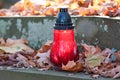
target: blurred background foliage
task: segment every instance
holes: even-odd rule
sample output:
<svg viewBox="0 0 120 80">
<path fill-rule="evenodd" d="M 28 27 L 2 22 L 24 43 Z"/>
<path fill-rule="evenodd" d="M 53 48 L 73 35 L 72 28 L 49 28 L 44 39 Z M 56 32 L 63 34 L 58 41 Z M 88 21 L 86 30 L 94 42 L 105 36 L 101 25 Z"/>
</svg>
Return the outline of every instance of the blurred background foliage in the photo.
<svg viewBox="0 0 120 80">
<path fill-rule="evenodd" d="M 18 1 L 21 1 L 19 0 L 0 0 L 0 9 L 3 8 L 8 8 L 13 4 Z"/>
</svg>

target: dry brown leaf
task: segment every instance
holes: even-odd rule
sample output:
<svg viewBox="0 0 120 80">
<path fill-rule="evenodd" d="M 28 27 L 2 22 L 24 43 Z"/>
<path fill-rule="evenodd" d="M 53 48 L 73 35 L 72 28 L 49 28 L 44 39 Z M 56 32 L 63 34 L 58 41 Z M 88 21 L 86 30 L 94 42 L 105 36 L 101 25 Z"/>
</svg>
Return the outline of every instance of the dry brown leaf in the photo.
<svg viewBox="0 0 120 80">
<path fill-rule="evenodd" d="M 52 41 L 50 41 L 48 40 L 38 51 L 37 49 L 37 53 L 44 53 L 50 50 L 50 49 L 52 45 Z"/>
<path fill-rule="evenodd" d="M 85 44 L 81 44 L 84 49 L 84 53 L 86 57 L 89 56 L 93 55 L 94 53 L 95 55 L 96 49 L 94 46 Z"/>
<path fill-rule="evenodd" d="M 83 66 L 81 62 L 79 62 L 69 61 L 66 65 L 62 64 L 62 70 L 73 72 L 78 72 L 83 70 Z"/>
<path fill-rule="evenodd" d="M 28 62 L 32 67 L 36 67 L 36 65 L 34 61 L 32 60 L 28 60 Z"/>
<path fill-rule="evenodd" d="M 23 0 L 19 1 L 12 6 L 8 9 L 4 10 L 4 9 L 0 11 L 0 16 L 14 16 L 16 14 L 19 16 L 32 16 L 37 14 L 41 16 L 46 15 L 44 16 L 48 16 L 50 15 L 55 16 L 57 12 L 56 11 L 54 8 L 56 8 L 62 5 L 66 5 L 70 7 L 68 7 L 70 11 L 71 14 L 71 11 L 78 9 L 82 7 L 83 9 L 84 10 L 80 10 L 80 14 L 79 15 L 77 11 L 77 15 L 88 16 L 94 15 L 98 14 L 96 15 L 115 16 L 119 16 L 119 13 L 116 14 L 116 10 L 114 10 L 114 7 L 117 7 L 117 11 L 118 10 L 120 6 L 119 1 L 120 3 L 120 0 L 41 0 L 43 1 L 35 0 Z M 38 5 L 43 7 L 39 7 L 39 9 L 36 9 L 34 6 L 33 8 L 34 4 L 36 6 Z M 105 9 L 106 8 L 108 8 L 106 7 L 111 7 L 112 9 L 113 10 Z M 105 10 L 101 10 L 101 8 L 104 8 Z M 76 10 L 75 12 L 72 14 L 76 14 Z"/>
<path fill-rule="evenodd" d="M 26 45 L 24 44 L 18 43 L 16 43 L 10 46 L 0 46 L 0 50 L 2 50 L 6 53 L 13 53 L 13 54 L 17 52 L 25 50 L 26 51 L 30 52 L 34 52 L 34 50 Z"/>
<path fill-rule="evenodd" d="M 7 9 L 1 9 L 0 12 L 0 16 L 6 16 Z"/>
<path fill-rule="evenodd" d="M 115 53 L 117 60 L 118 61 L 120 62 L 120 51 L 119 51 Z"/>
<path fill-rule="evenodd" d="M 34 58 L 35 58 L 37 65 L 37 67 L 42 68 L 42 70 L 47 70 L 51 68 L 52 67 L 53 67 L 52 63 L 50 61 L 50 50 L 52 43 L 53 42 L 48 40 L 38 51 L 37 49 L 37 53 Z"/>
<path fill-rule="evenodd" d="M 51 47 L 50 45 L 45 45 L 41 47 L 37 52 L 43 53 L 48 51 Z"/>
<path fill-rule="evenodd" d="M 96 46 L 96 53 L 100 53 L 102 51 L 100 47 L 98 46 Z"/>
<path fill-rule="evenodd" d="M 28 41 L 25 39 L 18 39 L 14 40 L 9 38 L 6 40 L 6 43 L 2 37 L 1 39 L 0 37 L 2 46 L 0 46 L 0 50 L 4 51 L 6 53 L 14 53 L 25 50 L 25 51 L 34 52 L 34 50 L 28 46 L 27 47 Z M 3 44 L 4 44 L 4 45 L 3 46 Z"/>
<path fill-rule="evenodd" d="M 93 68 L 101 65 L 101 64 L 104 60 L 105 59 L 103 55 L 101 53 L 101 49 L 99 47 L 95 47 L 91 45 L 83 44 L 81 44 L 84 49 L 84 53 L 86 58 L 85 59 L 85 66 L 89 68 Z"/>
<path fill-rule="evenodd" d="M 47 68 L 48 69 L 54 66 L 52 64 L 50 61 L 50 49 L 49 51 L 42 53 L 38 53 L 35 55 L 35 59 L 37 64 L 37 67 L 42 68 Z"/>
<path fill-rule="evenodd" d="M 5 45 L 5 41 L 1 36 L 0 38 L 0 46 L 1 46 Z"/>
<path fill-rule="evenodd" d="M 55 12 L 53 7 L 47 7 L 47 8 L 43 10 L 43 15 L 45 15 L 50 16 L 55 15 Z"/>
<path fill-rule="evenodd" d="M 23 67 L 28 68 L 32 68 L 36 65 L 32 62 L 34 61 L 28 60 L 28 58 L 27 58 L 21 54 L 19 53 L 18 52 L 16 59 L 17 61 L 18 59 L 18 63 L 14 65 L 17 67 L 21 67 L 19 68 Z"/>
<path fill-rule="evenodd" d="M 1 54 L 5 53 L 5 51 L 0 49 L 0 54 Z"/>
<path fill-rule="evenodd" d="M 101 73 L 102 76 L 111 77 L 116 78 L 120 78 L 120 65 L 115 68 L 109 70 Z"/>
<path fill-rule="evenodd" d="M 5 61 L 9 59 L 9 55 L 7 54 L 0 54 L 0 61 Z"/>
<path fill-rule="evenodd" d="M 116 74 L 113 78 L 115 79 L 116 78 L 120 78 L 120 72 Z"/>
<path fill-rule="evenodd" d="M 4 51 L 4 53 L 8 53 L 15 54 L 17 52 L 22 51 L 22 49 L 18 47 L 10 47 L 4 46 L 0 46 L 0 51 Z"/>
<path fill-rule="evenodd" d="M 11 46 L 11 47 L 16 48 L 16 47 L 22 49 L 20 50 L 24 50 L 30 52 L 34 52 L 34 50 L 30 47 L 25 44 L 17 43 L 12 45 Z"/>
<path fill-rule="evenodd" d="M 79 5 L 83 7 L 88 7 L 89 5 L 90 4 L 91 4 L 93 0 L 79 0 Z"/>
<path fill-rule="evenodd" d="M 14 40 L 9 38 L 6 40 L 6 44 L 4 45 L 9 46 L 10 46 L 17 43 L 18 45 L 18 43 L 27 44 L 29 43 L 28 40 L 24 39 L 18 39 Z"/>
<path fill-rule="evenodd" d="M 111 49 L 108 48 L 104 49 L 101 53 L 102 55 L 107 56 L 108 56 L 108 55 L 111 51 Z"/>
</svg>

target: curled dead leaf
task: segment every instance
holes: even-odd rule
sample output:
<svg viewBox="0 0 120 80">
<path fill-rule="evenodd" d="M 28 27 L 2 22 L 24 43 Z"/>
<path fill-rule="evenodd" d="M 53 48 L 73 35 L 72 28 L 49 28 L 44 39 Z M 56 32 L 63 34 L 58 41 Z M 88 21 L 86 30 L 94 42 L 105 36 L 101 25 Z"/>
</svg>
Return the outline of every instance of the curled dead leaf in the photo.
<svg viewBox="0 0 120 80">
<path fill-rule="evenodd" d="M 78 72 L 83 71 L 84 67 L 83 69 L 83 64 L 80 62 L 69 61 L 66 65 L 62 64 L 62 70 L 63 70 L 71 72 Z"/>
<path fill-rule="evenodd" d="M 81 44 L 84 50 L 86 58 L 87 57 L 88 57 L 94 54 L 95 54 L 96 50 L 96 48 L 94 46 L 85 44 Z"/>
<path fill-rule="evenodd" d="M 48 40 L 38 51 L 37 49 L 37 53 L 44 53 L 50 50 L 50 49 L 52 45 L 52 41 L 50 41 Z"/>
<path fill-rule="evenodd" d="M 49 69 L 54 66 L 52 64 L 50 61 L 50 56 L 49 58 L 50 53 L 50 50 L 46 51 L 48 52 L 40 53 L 38 52 L 35 56 L 35 60 L 37 64 L 37 67 L 47 69 Z"/>
</svg>

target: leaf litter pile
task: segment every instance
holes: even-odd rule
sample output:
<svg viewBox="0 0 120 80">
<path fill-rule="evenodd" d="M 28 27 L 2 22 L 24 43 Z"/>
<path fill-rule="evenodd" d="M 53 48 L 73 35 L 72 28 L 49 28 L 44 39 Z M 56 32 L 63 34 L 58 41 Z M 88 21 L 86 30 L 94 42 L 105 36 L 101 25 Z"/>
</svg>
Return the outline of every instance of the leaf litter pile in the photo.
<svg viewBox="0 0 120 80">
<path fill-rule="evenodd" d="M 69 12 L 71 15 L 80 16 L 108 16 L 113 17 L 120 16 L 120 0 L 21 0 L 17 2 L 9 8 L 7 9 L 0 9 L 0 16 L 56 16 L 59 10 L 58 11 L 59 6 L 64 6 L 64 5 L 68 6 L 69 10 Z"/>
<path fill-rule="evenodd" d="M 61 68 L 64 71 L 75 72 L 81 72 L 81 71 L 85 73 L 89 74 L 93 77 L 96 78 L 100 76 L 107 77 L 116 78 L 120 78 L 120 50 L 112 49 L 107 48 L 103 50 L 98 46 L 89 45 L 85 44 L 81 44 L 83 51 L 79 53 L 80 58 L 79 59 L 78 61 L 74 62 L 75 61 L 70 61 L 65 65 L 63 64 Z M 54 65 L 51 63 L 49 55 L 50 55 L 50 50 L 52 43 L 52 41 L 49 41 L 40 48 L 41 49 L 35 50 L 28 46 L 29 42 L 25 39 L 18 39 L 14 40 L 9 38 L 6 40 L 2 38 L 0 38 L 0 66 L 8 66 L 16 68 L 36 68 L 39 70 L 45 70 L 54 69 Z"/>
</svg>

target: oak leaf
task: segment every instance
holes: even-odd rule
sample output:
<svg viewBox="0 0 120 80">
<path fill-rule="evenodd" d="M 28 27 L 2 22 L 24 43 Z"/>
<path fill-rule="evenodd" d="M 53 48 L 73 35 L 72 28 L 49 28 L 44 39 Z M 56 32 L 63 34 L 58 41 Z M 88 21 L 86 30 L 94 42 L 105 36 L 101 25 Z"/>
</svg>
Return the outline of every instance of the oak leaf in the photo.
<svg viewBox="0 0 120 80">
<path fill-rule="evenodd" d="M 120 78 L 120 65 L 118 66 L 117 67 L 107 71 L 103 72 L 102 73 L 101 75 L 103 76 L 116 78 Z"/>
<path fill-rule="evenodd" d="M 78 72 L 83 70 L 84 69 L 82 63 L 80 62 L 69 61 L 66 65 L 62 64 L 62 70 L 68 71 L 71 72 Z"/>
</svg>

